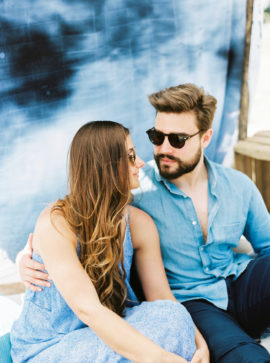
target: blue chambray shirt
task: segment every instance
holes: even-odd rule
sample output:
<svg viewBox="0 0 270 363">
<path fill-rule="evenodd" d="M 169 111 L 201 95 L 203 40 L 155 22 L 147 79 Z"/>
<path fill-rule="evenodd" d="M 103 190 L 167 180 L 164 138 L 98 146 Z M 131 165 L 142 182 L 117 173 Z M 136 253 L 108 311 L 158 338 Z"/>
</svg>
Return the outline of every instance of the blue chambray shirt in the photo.
<svg viewBox="0 0 270 363">
<path fill-rule="evenodd" d="M 205 161 L 208 172 L 208 236 L 205 244 L 199 221 L 191 198 L 174 185 L 160 176 L 154 161 L 149 162 L 141 171 L 141 187 L 134 191 L 134 205 L 151 215 L 159 231 L 162 257 L 170 286 L 176 298 L 181 302 L 186 300 L 203 298 L 223 309 L 227 308 L 228 298 L 225 278 L 230 275 L 239 276 L 251 260 L 250 256 L 239 253 L 235 253 L 232 249 L 237 246 L 241 236 L 244 235 L 251 243 L 256 253 L 261 254 L 270 253 L 270 217 L 260 193 L 254 184 L 247 176 L 240 172 L 209 161 L 205 156 Z"/>
</svg>

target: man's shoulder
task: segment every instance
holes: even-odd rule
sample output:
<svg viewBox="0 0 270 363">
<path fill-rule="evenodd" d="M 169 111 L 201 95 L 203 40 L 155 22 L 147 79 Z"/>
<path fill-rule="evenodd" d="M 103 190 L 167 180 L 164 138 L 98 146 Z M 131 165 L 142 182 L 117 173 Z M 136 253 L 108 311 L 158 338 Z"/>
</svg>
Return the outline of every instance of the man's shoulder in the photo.
<svg viewBox="0 0 270 363">
<path fill-rule="evenodd" d="M 222 178 L 234 183 L 236 182 L 243 183 L 249 185 L 253 184 L 252 180 L 245 174 L 242 172 L 231 167 L 225 166 L 221 164 L 211 161 L 207 160 L 210 166 L 214 172 L 217 178 Z"/>
</svg>

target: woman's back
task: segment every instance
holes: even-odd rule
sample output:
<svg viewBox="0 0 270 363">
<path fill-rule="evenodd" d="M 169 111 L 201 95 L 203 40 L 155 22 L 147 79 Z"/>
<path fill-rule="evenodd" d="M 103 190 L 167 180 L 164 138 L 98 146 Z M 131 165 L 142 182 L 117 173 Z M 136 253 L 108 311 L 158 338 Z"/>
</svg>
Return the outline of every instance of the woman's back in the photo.
<svg viewBox="0 0 270 363">
<path fill-rule="evenodd" d="M 28 289 L 25 294 L 23 310 L 19 318 L 12 327 L 11 340 L 12 338 L 12 353 L 16 362 L 19 356 L 22 361 L 38 354 L 43 350 L 57 343 L 62 339 L 63 335 L 67 334 L 75 330 L 87 327 L 75 314 L 70 308 L 52 281 L 50 287 L 44 287 L 41 292 L 35 292 Z M 131 265 L 133 256 L 133 249 L 128 222 L 124 242 L 124 266 L 126 273 L 126 278 L 125 282 L 127 289 L 127 295 L 126 306 L 133 306 L 138 304 L 136 296 L 131 287 L 129 282 Z M 43 263 L 42 259 L 38 254 L 34 252 L 32 257 L 37 261 Z M 77 251 L 78 257 L 80 252 L 80 246 L 78 242 Z"/>
</svg>

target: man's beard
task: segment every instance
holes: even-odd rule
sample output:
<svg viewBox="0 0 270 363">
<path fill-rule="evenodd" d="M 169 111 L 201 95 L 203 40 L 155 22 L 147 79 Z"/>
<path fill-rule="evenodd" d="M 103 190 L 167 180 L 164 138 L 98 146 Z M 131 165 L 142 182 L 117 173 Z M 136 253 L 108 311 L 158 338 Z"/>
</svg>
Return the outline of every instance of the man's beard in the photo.
<svg viewBox="0 0 270 363">
<path fill-rule="evenodd" d="M 165 154 L 155 154 L 154 157 L 155 160 L 161 176 L 166 179 L 171 180 L 175 179 L 194 170 L 198 163 L 199 163 L 201 156 L 202 152 L 200 147 L 197 152 L 191 161 L 184 162 L 177 158 L 171 155 Z M 170 171 L 170 166 L 168 165 L 160 165 L 160 159 L 163 159 L 161 158 L 165 158 L 176 161 L 177 165 L 177 167 L 174 171 Z"/>
</svg>

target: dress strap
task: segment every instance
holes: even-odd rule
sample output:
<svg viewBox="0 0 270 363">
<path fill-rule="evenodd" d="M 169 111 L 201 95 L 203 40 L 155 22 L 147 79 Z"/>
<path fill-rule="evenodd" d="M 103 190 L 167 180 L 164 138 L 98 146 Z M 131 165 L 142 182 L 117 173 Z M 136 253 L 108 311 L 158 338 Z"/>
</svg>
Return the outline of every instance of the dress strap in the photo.
<svg viewBox="0 0 270 363">
<path fill-rule="evenodd" d="M 129 205 L 127 205 L 127 217 L 123 212 L 123 216 L 125 220 L 127 225 L 129 224 Z"/>
</svg>

